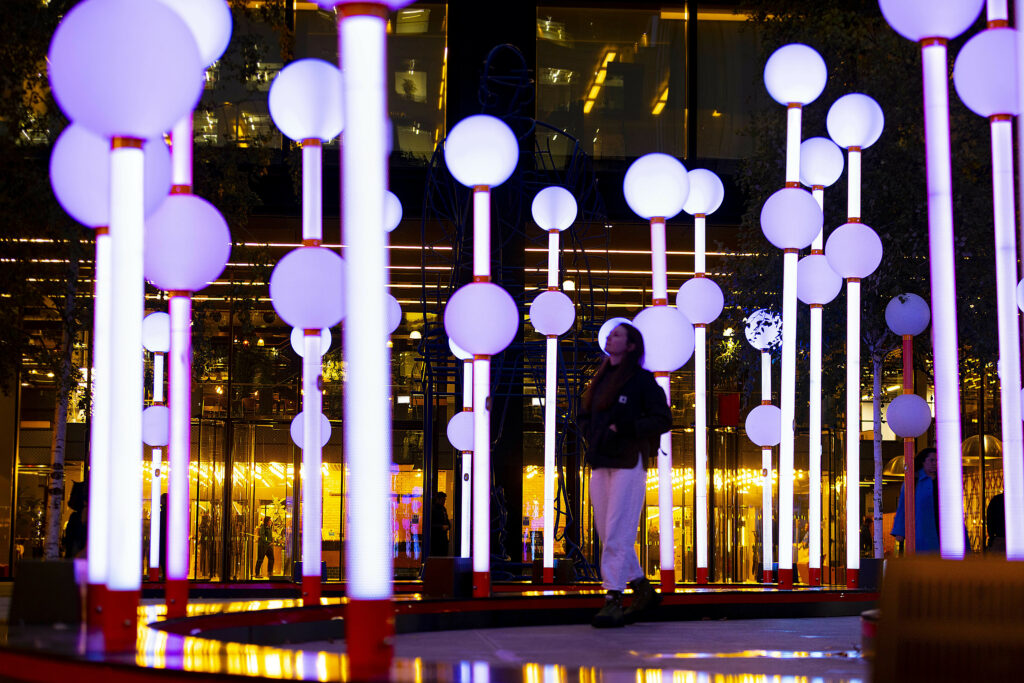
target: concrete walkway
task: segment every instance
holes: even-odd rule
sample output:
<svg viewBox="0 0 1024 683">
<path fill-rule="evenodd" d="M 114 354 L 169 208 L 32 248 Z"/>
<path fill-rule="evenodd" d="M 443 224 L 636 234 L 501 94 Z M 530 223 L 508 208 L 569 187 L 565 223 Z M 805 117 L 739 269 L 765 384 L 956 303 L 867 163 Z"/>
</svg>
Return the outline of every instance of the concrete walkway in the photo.
<svg viewBox="0 0 1024 683">
<path fill-rule="evenodd" d="M 727 674 L 816 677 L 828 681 L 868 681 L 870 675 L 868 662 L 860 658 L 860 619 L 856 617 L 669 622 L 637 624 L 620 629 L 599 630 L 588 626 L 547 626 L 435 632 L 397 635 L 396 656 L 443 662 L 480 661 L 513 668 L 531 664 L 563 666 L 572 669 L 601 669 L 606 683 L 610 674 L 621 674 L 625 680 L 638 681 L 638 670 L 687 671 Z M 339 651 L 345 648 L 341 640 L 277 646 L 290 649 Z"/>
</svg>

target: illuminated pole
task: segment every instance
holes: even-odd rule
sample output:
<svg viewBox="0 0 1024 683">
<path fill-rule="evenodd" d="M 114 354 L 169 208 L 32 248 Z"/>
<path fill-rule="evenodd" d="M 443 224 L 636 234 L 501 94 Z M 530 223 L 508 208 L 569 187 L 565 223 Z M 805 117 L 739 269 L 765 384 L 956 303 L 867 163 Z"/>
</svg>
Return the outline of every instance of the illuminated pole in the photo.
<svg viewBox="0 0 1024 683">
<path fill-rule="evenodd" d="M 110 220 L 110 141 L 90 131 L 80 124 L 72 124 L 63 130 L 55 143 L 50 159 L 50 178 L 55 196 L 65 211 L 79 222 L 96 229 L 95 288 L 92 372 L 90 378 L 92 384 L 93 412 L 90 439 L 90 513 L 87 517 L 93 540 L 87 566 L 87 623 L 90 628 L 101 628 L 108 561 L 107 512 L 109 501 L 109 434 L 111 422 L 109 354 L 111 315 L 111 240 L 108 227 Z M 154 140 L 143 145 L 144 167 L 144 211 L 151 214 L 166 199 L 171 181 L 170 155 L 162 140 Z M 166 314 L 159 314 L 165 321 L 159 338 L 147 348 L 152 351 L 167 352 Z"/>
<path fill-rule="evenodd" d="M 765 309 L 753 311 L 746 319 L 744 333 L 751 346 L 760 352 L 761 364 L 761 404 L 751 410 L 745 421 L 745 430 L 749 439 L 761 449 L 762 459 L 761 485 L 762 491 L 762 522 L 761 531 L 762 553 L 762 583 L 773 584 L 773 473 L 772 450 L 781 441 L 781 414 L 778 408 L 772 405 L 771 350 L 780 344 L 781 320 L 778 315 Z"/>
<path fill-rule="evenodd" d="M 772 446 L 762 446 L 762 570 L 762 582 L 766 584 L 774 583 L 773 574 L 773 477 Z M 771 361 L 770 352 L 766 349 L 761 351 L 761 405 L 772 405 L 771 375 Z"/>
<path fill-rule="evenodd" d="M 924 399 L 914 394 L 913 349 L 913 337 L 927 330 L 930 314 L 927 303 L 917 294 L 906 293 L 895 296 L 885 307 L 885 320 L 891 332 L 902 338 L 903 394 L 889 404 L 886 417 L 890 427 L 897 436 L 903 438 L 904 448 L 904 550 L 907 555 L 914 555 L 916 543 L 916 505 L 915 439 L 926 432 L 931 422 L 931 411 Z"/>
<path fill-rule="evenodd" d="M 707 457 L 708 450 L 707 433 L 707 351 L 706 344 L 707 326 L 720 316 L 724 303 L 724 297 L 718 285 L 706 275 L 706 215 L 716 211 L 724 198 L 724 187 L 717 175 L 706 169 L 694 169 L 688 172 L 689 191 L 683 211 L 694 215 L 694 278 L 684 283 L 679 290 L 675 304 L 694 325 L 695 339 L 694 366 L 695 416 L 695 519 L 696 583 L 705 585 L 708 580 L 708 488 Z"/>
<path fill-rule="evenodd" d="M 820 222 L 816 231 L 806 240 L 782 240 L 786 245 L 775 244 L 783 249 L 782 336 L 780 403 L 782 427 L 779 455 L 779 588 L 791 588 L 793 584 L 793 505 L 795 392 L 796 378 L 796 271 L 799 250 L 809 245 L 820 228 Z M 785 189 L 800 188 L 800 131 L 803 106 L 815 100 L 824 88 L 827 77 L 824 61 L 815 50 L 803 44 L 789 44 L 776 50 L 765 65 L 764 82 L 773 99 L 787 107 L 786 171 Z M 821 212 L 815 204 L 819 217 Z"/>
<path fill-rule="evenodd" d="M 661 589 L 663 593 L 675 592 L 673 501 L 672 474 L 672 439 L 671 430 L 660 436 L 658 464 L 658 476 L 659 536 Z M 652 217 L 650 221 L 652 260 L 652 306 L 667 306 L 667 268 L 665 222 L 665 217 Z M 670 372 L 654 372 L 656 381 L 665 393 L 666 401 L 671 405 Z"/>
<path fill-rule="evenodd" d="M 490 190 L 508 179 L 515 170 L 519 157 L 519 142 L 512 130 L 503 122 L 491 116 L 475 115 L 462 120 L 449 132 L 444 149 L 446 166 L 459 183 L 472 189 L 473 237 L 473 282 L 462 287 L 451 296 L 445 308 L 445 329 L 466 352 L 473 354 L 473 434 L 472 539 L 473 597 L 488 597 L 491 591 L 490 576 L 490 357 L 507 347 L 517 332 L 520 315 L 514 301 L 500 286 L 491 283 Z"/>
<path fill-rule="evenodd" d="M 856 587 L 859 569 L 860 489 L 860 279 L 870 274 L 878 264 L 868 268 L 858 257 L 868 253 L 867 242 L 854 241 L 845 247 L 831 252 L 827 259 L 834 270 L 847 279 L 847 394 L 846 415 L 847 487 L 846 491 L 847 587 Z M 851 93 L 839 98 L 830 108 L 826 122 L 830 136 L 838 146 L 847 150 L 848 187 L 847 223 L 835 232 L 845 231 L 878 241 L 871 229 L 861 225 L 861 151 L 872 145 L 880 136 L 884 126 L 884 114 L 875 100 L 861 93 Z M 877 256 L 881 258 L 880 241 Z M 880 486 L 880 481 L 876 480 L 875 487 Z"/>
<path fill-rule="evenodd" d="M 76 5 L 63 17 L 54 34 L 48 53 L 48 73 L 54 97 L 67 117 L 110 141 L 111 336 L 109 349 L 110 391 L 107 397 L 112 407 L 109 417 L 108 506 L 106 527 L 93 537 L 107 533 L 107 584 L 103 622 L 104 648 L 113 651 L 131 650 L 135 644 L 141 572 L 143 363 L 142 358 L 144 186 L 143 139 L 159 136 L 191 109 L 201 96 L 203 67 L 196 44 L 187 25 L 173 11 L 159 3 L 136 3 L 119 0 L 93 0 Z M 91 544 L 90 555 L 98 550 Z"/>
<path fill-rule="evenodd" d="M 683 211 L 690 189 L 689 175 L 684 165 L 669 155 L 652 153 L 641 157 L 631 164 L 623 180 L 623 191 L 628 204 L 633 212 L 649 221 L 651 238 L 652 278 L 652 306 L 644 311 L 668 306 L 665 221 Z M 672 460 L 672 440 L 671 430 L 661 435 L 658 456 L 658 482 L 659 532 L 661 591 L 669 594 L 675 590 L 675 547 L 673 515 Z M 679 368 L 693 352 L 688 350 L 677 366 L 673 361 L 667 368 L 654 368 L 655 380 L 665 393 L 667 403 L 671 408 L 670 367 Z M 668 319 L 660 313 L 654 313 L 651 319 Z M 663 342 L 669 344 L 680 342 L 679 338 Z M 691 329 L 687 318 L 685 328 Z"/>
<path fill-rule="evenodd" d="M 793 452 L 794 448 L 796 309 L 798 252 L 811 244 L 822 228 L 823 218 L 821 210 L 811 194 L 797 187 L 787 187 L 773 193 L 764 203 L 760 217 L 762 230 L 769 242 L 784 252 L 781 385 L 780 398 L 780 416 L 781 424 L 778 478 L 779 506 L 778 558 L 779 569 L 778 580 L 780 588 L 791 588 L 793 581 L 793 483 L 794 471 Z"/>
<path fill-rule="evenodd" d="M 393 651 L 391 488 L 391 447 L 390 376 L 386 306 L 388 257 L 384 213 L 388 175 L 385 148 L 388 118 L 386 99 L 386 29 L 389 7 L 383 3 L 350 3 L 331 0 L 320 4 L 338 7 L 339 65 L 344 77 L 342 103 L 347 134 L 342 150 L 342 241 L 346 246 L 346 324 L 344 328 L 344 351 L 347 369 L 345 393 L 345 447 L 350 476 L 346 568 L 349 579 L 347 616 L 347 649 L 353 677 L 381 676 L 389 669 Z"/>
<path fill-rule="evenodd" d="M 451 418 L 447 429 L 449 441 L 461 456 L 460 535 L 459 553 L 461 558 L 470 558 L 472 553 L 472 504 L 473 426 L 473 356 L 457 345 L 453 339 L 449 337 L 449 349 L 462 364 L 463 370 L 462 401 L 462 410 Z"/>
<path fill-rule="evenodd" d="M 104 618 L 104 634 L 108 643 L 117 643 L 117 650 L 130 640 L 134 643 L 135 611 L 138 603 L 141 578 L 138 564 L 141 557 L 141 534 L 124 530 L 125 520 L 142 520 L 142 442 L 141 409 L 143 402 L 143 366 L 141 354 L 144 292 L 143 269 L 143 168 L 142 139 L 114 136 L 111 146 L 111 222 L 112 261 L 115 265 L 111 282 L 112 300 L 110 358 L 119 360 L 111 365 L 111 405 L 120 407 L 116 419 L 111 415 L 109 487 L 111 493 L 107 529 L 108 541 L 107 612 Z"/>
<path fill-rule="evenodd" d="M 471 556 L 472 500 L 473 484 L 472 480 L 473 462 L 473 450 L 463 450 L 462 455 L 462 488 L 460 526 L 460 556 L 467 559 Z M 463 360 L 463 411 L 473 412 L 473 361 L 471 357 Z"/>
<path fill-rule="evenodd" d="M 162 451 L 160 447 L 153 447 L 151 453 L 151 463 L 150 530 L 149 567 L 149 581 L 154 582 L 159 581 L 160 559 L 159 549 L 161 541 L 159 520 L 161 513 L 160 506 L 161 484 Z M 166 354 L 162 352 L 154 352 L 153 359 L 154 366 L 153 405 L 164 405 L 164 362 Z"/>
<path fill-rule="evenodd" d="M 879 0 L 883 15 L 897 32 L 920 45 L 922 58 L 927 190 L 928 194 L 929 270 L 931 293 L 935 402 L 935 429 L 938 457 L 939 523 L 941 557 L 961 560 L 965 554 L 959 383 L 953 214 L 952 209 L 951 157 L 949 131 L 947 42 L 969 28 L 982 9 L 983 0 L 911 0 Z"/>
<path fill-rule="evenodd" d="M 798 262 L 798 299 L 809 305 L 810 331 L 809 358 L 808 471 L 808 585 L 821 586 L 821 551 L 822 539 L 821 516 L 821 462 L 822 446 L 821 423 L 822 317 L 823 305 L 834 299 L 842 287 L 842 281 L 829 267 L 823 251 L 823 230 L 814 239 L 811 245 L 811 254 Z M 801 142 L 801 183 L 810 187 L 815 200 L 823 212 L 825 187 L 834 184 L 843 173 L 844 159 L 841 149 L 828 138 L 816 137 Z"/>
<path fill-rule="evenodd" d="M 192 308 L 191 291 L 170 291 L 171 345 L 169 357 L 169 411 L 168 476 L 167 565 L 165 569 L 165 596 L 168 617 L 186 616 L 188 593 L 190 519 L 189 512 L 189 487 L 191 436 L 191 397 L 192 363 L 191 320 Z M 163 4 L 171 8 L 188 27 L 204 69 L 215 62 L 224 52 L 230 39 L 232 26 L 230 9 L 224 0 L 199 3 L 186 0 L 162 0 Z M 191 194 L 193 190 L 193 114 L 191 109 L 177 120 L 171 132 L 172 148 L 172 194 Z"/>
<path fill-rule="evenodd" d="M 557 335 L 546 335 L 545 371 L 545 418 L 544 485 L 543 568 L 543 583 L 550 583 L 554 582 L 554 506 L 556 469 L 555 465 L 556 411 L 558 340 Z M 556 228 L 549 231 L 547 286 L 549 291 L 559 291 L 558 284 L 559 267 L 558 262 L 559 232 Z"/>
<path fill-rule="evenodd" d="M 87 624 L 92 627 L 102 627 L 104 596 L 108 571 L 108 539 L 107 535 L 109 499 L 110 433 L 113 407 L 110 399 L 111 365 L 110 349 L 112 328 L 112 245 L 108 227 L 96 227 L 93 340 L 92 420 L 90 424 L 89 499 L 87 526 L 90 549 L 87 561 L 88 580 L 87 589 Z"/>
<path fill-rule="evenodd" d="M 302 534 L 302 597 L 304 605 L 319 604 L 321 591 L 322 499 L 322 476 L 321 472 L 322 454 L 322 382 L 321 329 L 304 329 L 304 348 L 302 381 L 303 391 L 303 461 L 302 484 L 303 505 Z"/>
<path fill-rule="evenodd" d="M 538 192 L 531 205 L 531 213 L 537 225 L 548 233 L 547 290 L 536 297 L 531 304 L 529 316 L 535 330 L 546 337 L 544 420 L 545 429 L 544 452 L 543 567 L 542 579 L 544 583 L 553 583 L 554 575 L 555 497 L 557 471 L 555 459 L 556 429 L 558 336 L 568 331 L 575 319 L 575 308 L 572 302 L 559 288 L 559 233 L 570 226 L 575 220 L 578 208 L 575 198 L 566 188 L 552 185 Z"/>
<path fill-rule="evenodd" d="M 905 540 L 905 554 L 910 555 L 916 554 L 916 498 L 915 439 L 911 437 L 904 437 L 903 455 L 904 459 L 904 518 Z M 903 394 L 914 394 L 913 354 L 913 336 L 905 333 L 902 337 L 903 373 Z"/>
<path fill-rule="evenodd" d="M 165 580 L 165 599 L 168 617 L 182 617 L 186 615 L 189 594 L 188 577 L 189 572 L 190 502 L 191 402 L 192 358 L 191 324 L 192 308 L 191 291 L 178 290 L 169 292 L 169 313 L 171 330 L 168 374 L 169 414 L 167 526 Z M 192 160 L 193 130 L 191 111 L 175 125 L 172 134 L 172 194 L 192 194 L 193 166 Z"/>
<path fill-rule="evenodd" d="M 270 88 L 268 105 L 272 118 L 283 134 L 300 144 L 302 163 L 302 248 L 319 248 L 322 243 L 322 140 L 334 139 L 341 133 L 343 121 L 342 90 L 345 84 L 337 67 L 319 59 L 304 59 L 293 62 L 279 72 Z M 306 320 L 300 327 L 302 339 L 292 343 L 303 358 L 303 408 L 301 449 L 303 462 L 302 491 L 302 598 L 304 604 L 319 604 L 321 592 L 322 492 L 322 354 L 323 327 Z M 322 304 L 326 304 L 322 293 L 316 293 Z M 396 222 L 401 218 L 399 202 Z"/>
<path fill-rule="evenodd" d="M 1017 260 L 1013 166 L 1013 116 L 1020 111 L 1013 70 L 1004 66 L 1017 61 L 1017 35 L 1008 25 L 1006 1 L 988 3 L 988 29 L 970 39 L 958 55 L 954 72 L 954 82 L 961 99 L 974 112 L 990 120 L 991 137 L 998 339 L 999 343 L 999 372 L 1001 399 L 1003 456 L 1004 504 L 1006 511 L 1006 554 L 1009 559 L 1024 560 L 1024 445 L 1022 435 L 1020 385 L 1021 381 L 1019 322 L 1016 304 Z"/>
</svg>

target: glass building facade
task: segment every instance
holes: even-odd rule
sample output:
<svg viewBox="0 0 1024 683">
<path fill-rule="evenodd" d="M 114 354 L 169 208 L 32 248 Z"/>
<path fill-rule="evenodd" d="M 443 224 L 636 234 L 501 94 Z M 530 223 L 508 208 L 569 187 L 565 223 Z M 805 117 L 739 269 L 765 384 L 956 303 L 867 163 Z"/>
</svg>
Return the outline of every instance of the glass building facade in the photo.
<svg viewBox="0 0 1024 683">
<path fill-rule="evenodd" d="M 595 331 L 608 316 L 634 314 L 650 301 L 650 249 L 645 225 L 629 215 L 617 190 L 630 160 L 657 150 L 718 171 L 735 194 L 730 174 L 753 147 L 743 132 L 761 91 L 758 33 L 730 4 L 691 1 L 672 3 L 505 3 L 495 8 L 508 22 L 495 22 L 471 2 L 419 3 L 390 15 L 388 51 L 392 189 L 402 198 L 406 217 L 390 237 L 391 288 L 405 314 L 392 339 L 392 530 L 395 579 L 417 579 L 429 552 L 430 492 L 444 490 L 454 529 L 447 553 L 459 554 L 461 456 L 447 442 L 444 425 L 461 407 L 461 363 L 448 353 L 441 318 L 444 302 L 467 275 L 464 209 L 468 195 L 445 176 L 437 149 L 454 121 L 510 100 L 529 121 L 530 176 L 496 193 L 495 207 L 524 205 L 544 183 L 563 182 L 581 199 L 581 220 L 563 237 L 562 286 L 578 305 L 578 325 L 560 341 L 558 535 L 555 556 L 574 561 L 579 576 L 593 576 L 596 552 L 581 442 L 573 426 L 577 397 L 598 360 Z M 243 222 L 231 223 L 234 249 L 225 275 L 195 297 L 192 427 L 190 577 L 200 582 L 254 580 L 257 527 L 269 516 L 274 539 L 272 576 L 291 578 L 301 547 L 301 505 L 322 506 L 321 539 L 326 580 L 344 580 L 347 476 L 342 445 L 344 362 L 338 328 L 323 363 L 324 412 L 333 426 L 320 473 L 305 473 L 288 429 L 301 404 L 301 367 L 287 327 L 272 310 L 266 285 L 272 263 L 300 243 L 296 147 L 275 129 L 265 104 L 270 82 L 291 56 L 337 60 L 335 16 L 308 2 L 286 2 L 276 25 L 255 12 L 235 12 L 235 51 L 209 69 L 205 96 L 194 117 L 197 155 L 227 159 L 258 147 L 259 181 L 245 190 L 258 196 Z M 543 463 L 543 339 L 529 327 L 525 306 L 546 284 L 546 238 L 522 208 L 515 218 L 503 213 L 497 273 L 523 306 L 522 335 L 495 363 L 493 531 L 496 567 L 522 577 L 542 555 Z M 709 508 L 711 581 L 758 582 L 761 576 L 761 452 L 742 433 L 740 386 L 711 378 L 709 398 Z M 0 402 L 0 566 L 41 554 L 54 415 L 54 378 L 27 354 L 17 384 Z M 659 520 L 656 472 L 651 469 L 637 546 L 645 572 L 657 577 L 659 525 L 670 523 L 675 536 L 677 581 L 695 580 L 693 361 L 672 378 L 674 519 Z M 980 368 L 964 392 L 965 442 L 965 500 L 972 548 L 983 547 L 984 503 L 1002 489 L 998 440 L 978 434 L 998 434 L 994 368 Z M 822 492 L 824 580 L 845 581 L 845 453 L 841 423 L 823 433 Z M 76 337 L 74 363 L 82 379 L 72 398 L 66 449 L 67 490 L 87 476 L 90 336 L 87 328 Z M 708 267 L 712 277 L 728 270 L 742 203 L 732 198 L 710 221 Z M 805 581 L 807 561 L 808 434 L 798 432 L 796 452 L 796 568 Z M 692 221 L 670 221 L 668 264 L 670 288 L 693 276 Z M 325 145 L 325 246 L 339 249 L 338 140 Z M 196 191 L 222 206 L 234 202 L 223 167 L 197 165 Z M 742 343 L 739 333 L 718 323 L 709 329 L 713 357 Z M 863 461 L 871 461 L 872 393 L 867 390 L 860 417 Z M 166 475 L 156 479 L 145 449 L 145 533 L 148 547 L 152 484 L 166 491 Z M 884 363 L 882 384 L 889 396 L 899 389 L 902 371 L 898 352 Z M 55 312 L 33 312 L 40 345 L 55 337 Z M 900 477 L 887 475 L 883 507 L 890 528 Z M 301 501 L 301 477 L 322 477 L 322 500 Z M 518 45 L 522 69 L 490 49 L 507 41 Z M 902 444 L 883 426 L 885 461 L 902 454 Z M 167 310 L 163 293 L 148 290 L 148 310 Z M 92 291 L 92 263 L 82 262 L 81 292 Z M 861 511 L 872 510 L 871 481 L 863 480 Z"/>
</svg>

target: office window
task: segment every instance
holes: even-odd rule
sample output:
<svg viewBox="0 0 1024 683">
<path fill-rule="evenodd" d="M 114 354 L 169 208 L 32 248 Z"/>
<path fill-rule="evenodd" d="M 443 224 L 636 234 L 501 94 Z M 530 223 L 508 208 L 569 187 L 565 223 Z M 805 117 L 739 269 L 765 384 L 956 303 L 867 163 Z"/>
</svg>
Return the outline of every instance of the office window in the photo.
<svg viewBox="0 0 1024 683">
<path fill-rule="evenodd" d="M 680 10 L 567 8 L 540 6 L 537 11 L 537 119 L 555 128 L 538 127 L 538 145 L 550 150 L 556 161 L 565 159 L 572 152 L 573 142 L 564 133 L 578 140 L 584 150 L 596 158 L 612 160 L 634 157 L 650 152 L 662 152 L 685 157 L 686 48 L 684 12 Z"/>
</svg>

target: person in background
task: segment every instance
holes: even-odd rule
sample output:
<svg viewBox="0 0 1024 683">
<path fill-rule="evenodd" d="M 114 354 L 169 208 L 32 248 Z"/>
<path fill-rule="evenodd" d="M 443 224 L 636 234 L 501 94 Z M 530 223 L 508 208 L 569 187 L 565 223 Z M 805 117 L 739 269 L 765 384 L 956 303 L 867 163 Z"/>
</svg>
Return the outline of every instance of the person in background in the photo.
<svg viewBox="0 0 1024 683">
<path fill-rule="evenodd" d="M 603 587 L 607 590 L 605 604 L 591 621 L 596 628 L 620 627 L 646 616 L 660 603 L 661 597 L 650 584 L 640 565 L 634 548 L 646 489 L 646 462 L 658 455 L 660 434 L 671 430 L 671 413 L 664 393 L 651 372 L 643 369 L 644 343 L 640 332 L 630 324 L 621 324 L 612 330 L 605 343 L 605 358 L 582 396 L 580 415 L 580 427 L 587 440 L 586 460 L 592 470 L 590 490 L 596 528 L 602 545 L 600 563 Z M 623 592 L 628 585 L 634 591 L 634 600 L 628 608 L 623 609 Z"/>
<path fill-rule="evenodd" d="M 449 534 L 451 523 L 445 505 L 447 494 L 441 490 L 433 495 L 431 507 L 430 530 L 431 534 L 430 541 L 430 555 L 438 557 L 449 555 Z"/>
<path fill-rule="evenodd" d="M 937 449 L 930 447 L 921 450 L 915 458 L 916 483 L 915 488 L 915 553 L 936 553 L 940 551 L 938 517 L 937 462 Z M 904 540 L 905 534 L 904 489 L 901 488 L 898 504 L 891 534 L 901 544 Z"/>
<path fill-rule="evenodd" d="M 265 516 L 262 524 L 259 528 L 257 536 L 257 562 L 255 568 L 254 574 L 256 578 L 260 578 L 260 573 L 264 557 L 268 562 L 268 567 L 267 578 L 269 579 L 273 574 L 274 561 L 273 546 L 273 530 L 270 516 Z"/>
<path fill-rule="evenodd" d="M 985 551 L 1005 555 L 1006 550 L 1006 541 L 1004 495 L 1000 493 L 991 498 L 986 510 L 986 521 L 988 537 Z"/>
</svg>

